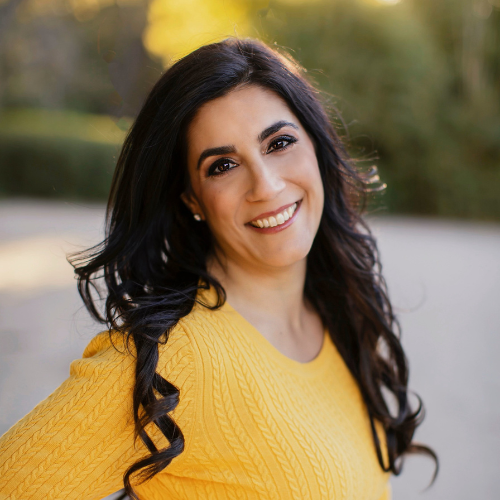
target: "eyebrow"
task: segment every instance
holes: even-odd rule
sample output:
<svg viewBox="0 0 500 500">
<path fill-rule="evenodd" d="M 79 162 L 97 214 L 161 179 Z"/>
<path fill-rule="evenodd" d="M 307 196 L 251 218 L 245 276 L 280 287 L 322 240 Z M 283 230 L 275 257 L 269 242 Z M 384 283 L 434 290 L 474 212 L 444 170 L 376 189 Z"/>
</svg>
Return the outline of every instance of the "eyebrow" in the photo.
<svg viewBox="0 0 500 500">
<path fill-rule="evenodd" d="M 207 157 L 214 156 L 229 154 L 236 152 L 236 147 L 232 146 L 225 146 L 217 147 L 206 149 L 202 152 L 199 158 L 197 165 L 197 169 L 199 169 L 202 163 Z"/>
<path fill-rule="evenodd" d="M 211 156 L 216 156 L 228 154 L 236 153 L 236 149 L 233 144 L 227 146 L 223 146 L 205 149 L 201 154 L 198 160 L 197 165 L 197 169 L 199 169 L 203 161 L 207 158 Z M 286 126 L 289 126 L 298 130 L 299 128 L 296 124 L 282 120 L 281 120 L 263 130 L 258 136 L 258 141 L 263 142 L 267 138 L 281 129 Z"/>
<path fill-rule="evenodd" d="M 299 128 L 296 124 L 282 120 L 281 120 L 268 127 L 263 131 L 259 134 L 258 138 L 259 142 L 263 141 L 271 135 L 277 132 L 281 129 L 286 126 L 289 126 L 298 130 Z"/>
</svg>

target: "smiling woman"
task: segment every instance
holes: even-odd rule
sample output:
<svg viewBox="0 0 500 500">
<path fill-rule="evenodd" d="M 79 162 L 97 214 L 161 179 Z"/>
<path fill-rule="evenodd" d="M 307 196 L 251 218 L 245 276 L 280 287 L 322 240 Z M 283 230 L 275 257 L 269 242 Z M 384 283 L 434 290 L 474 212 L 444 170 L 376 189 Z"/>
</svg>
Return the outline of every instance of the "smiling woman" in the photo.
<svg viewBox="0 0 500 500">
<path fill-rule="evenodd" d="M 231 287 L 226 278 L 244 268 L 254 277 L 260 267 L 274 273 L 298 264 L 303 267 L 317 232 L 323 210 L 323 186 L 314 147 L 310 137 L 282 98 L 271 91 L 255 85 L 244 85 L 222 97 L 208 102 L 197 113 L 188 130 L 188 148 L 187 165 L 190 177 L 190 190 L 183 194 L 183 199 L 193 213 L 198 213 L 206 222 L 215 241 L 214 254 L 208 261 L 209 272 L 219 279 L 229 296 Z M 302 282 L 303 278 L 290 276 L 291 282 Z M 224 267 L 235 265 L 235 270 L 224 269 L 219 266 L 222 261 Z M 230 123 L 231 127 L 220 127 L 224 123 Z"/>
<path fill-rule="evenodd" d="M 421 405 L 413 411 L 408 400 L 408 369 L 378 263 L 376 243 L 355 208 L 371 183 L 356 172 L 313 89 L 295 62 L 257 41 L 230 39 L 201 48 L 174 64 L 155 85 L 127 136 L 116 169 L 108 205 L 108 234 L 101 245 L 72 257 L 80 292 L 91 315 L 108 326 L 71 366 L 71 378 L 0 439 L 0 499 L 98 499 L 122 487 L 131 498 L 201 498 L 381 500 L 390 498 L 389 473 L 399 474 L 402 457 L 415 451 L 436 458 L 431 449 L 411 441 L 421 417 Z M 104 274 L 106 289 L 105 313 L 101 314 L 97 297 L 91 292 Z M 383 394 L 392 394 L 397 404 L 390 407 Z"/>
</svg>

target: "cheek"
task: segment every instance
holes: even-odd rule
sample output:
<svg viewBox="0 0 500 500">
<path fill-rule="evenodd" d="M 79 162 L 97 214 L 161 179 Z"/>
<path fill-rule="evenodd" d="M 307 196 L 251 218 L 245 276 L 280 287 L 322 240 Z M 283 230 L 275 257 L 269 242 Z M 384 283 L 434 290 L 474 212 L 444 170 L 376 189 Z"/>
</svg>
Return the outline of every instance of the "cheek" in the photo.
<svg viewBox="0 0 500 500">
<path fill-rule="evenodd" d="M 308 164 L 308 168 L 304 169 L 303 188 L 307 195 L 307 203 L 310 208 L 310 217 L 309 222 L 316 227 L 319 223 L 323 212 L 324 204 L 324 189 L 320 171 L 315 155 L 314 157 Z"/>
<path fill-rule="evenodd" d="M 312 154 L 305 155 L 299 169 L 297 169 L 296 176 L 296 183 L 300 185 L 311 197 L 311 201 L 316 202 L 322 206 L 324 197 L 322 180 L 316 156 L 313 152 Z"/>
<path fill-rule="evenodd" d="M 220 228 L 220 222 L 226 222 L 232 219 L 236 209 L 237 198 L 231 189 L 224 189 L 220 186 L 212 186 L 208 185 L 203 189 L 202 200 L 203 208 L 209 225 Z"/>
</svg>

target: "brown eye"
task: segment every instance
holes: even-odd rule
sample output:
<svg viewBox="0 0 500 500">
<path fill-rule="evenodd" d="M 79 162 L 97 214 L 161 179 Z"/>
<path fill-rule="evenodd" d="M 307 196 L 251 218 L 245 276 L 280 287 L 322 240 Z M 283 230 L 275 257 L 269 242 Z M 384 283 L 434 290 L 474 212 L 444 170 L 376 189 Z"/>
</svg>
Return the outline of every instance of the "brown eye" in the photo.
<svg viewBox="0 0 500 500">
<path fill-rule="evenodd" d="M 211 165 L 208 171 L 209 176 L 222 174 L 234 168 L 237 164 L 231 160 L 224 158 L 218 160 Z"/>
<path fill-rule="evenodd" d="M 289 136 L 282 136 L 277 138 L 270 144 L 270 145 L 266 153 L 270 153 L 270 152 L 282 150 L 286 149 L 289 145 L 293 144 L 297 140 L 293 137 Z"/>
</svg>

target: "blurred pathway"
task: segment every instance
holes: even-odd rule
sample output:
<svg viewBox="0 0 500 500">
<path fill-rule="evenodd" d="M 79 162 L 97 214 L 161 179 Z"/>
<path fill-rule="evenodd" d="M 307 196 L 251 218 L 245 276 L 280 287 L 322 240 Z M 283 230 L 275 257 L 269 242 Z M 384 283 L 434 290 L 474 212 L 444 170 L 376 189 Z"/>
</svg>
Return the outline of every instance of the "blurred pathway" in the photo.
<svg viewBox="0 0 500 500">
<path fill-rule="evenodd" d="M 497 500 L 500 490 L 500 338 L 500 226 L 407 218 L 383 217 L 370 221 L 377 236 L 390 293 L 403 327 L 403 343 L 410 361 L 411 385 L 423 398 L 428 410 L 426 419 L 417 435 L 418 439 L 432 445 L 441 458 L 441 473 L 434 487 L 421 495 L 433 470 L 429 461 L 417 458 L 407 460 L 403 475 L 393 480 L 394 499 Z M 65 261 L 65 252 L 99 243 L 104 221 L 104 209 L 101 205 L 24 201 L 0 202 L 0 434 L 59 385 L 68 375 L 69 363 L 80 355 L 91 337 L 103 328 L 91 321 L 81 305 L 70 265 Z"/>
</svg>

